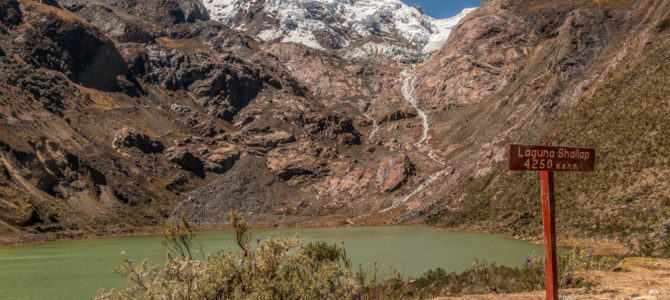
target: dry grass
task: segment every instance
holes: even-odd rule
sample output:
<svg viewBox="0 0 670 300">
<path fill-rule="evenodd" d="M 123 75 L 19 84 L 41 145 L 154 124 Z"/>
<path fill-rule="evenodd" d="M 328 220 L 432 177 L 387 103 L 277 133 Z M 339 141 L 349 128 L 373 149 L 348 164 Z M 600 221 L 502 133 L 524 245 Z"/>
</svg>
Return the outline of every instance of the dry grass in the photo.
<svg viewBox="0 0 670 300">
<path fill-rule="evenodd" d="M 208 49 L 208 46 L 202 43 L 195 38 L 187 39 L 173 39 L 162 37 L 157 39 L 158 43 L 162 46 L 173 49 L 184 51 L 192 51 L 203 50 Z"/>
<path fill-rule="evenodd" d="M 78 22 L 89 26 L 93 26 L 85 20 L 66 10 L 61 9 L 33 1 L 21 1 L 27 3 L 31 6 L 35 8 L 39 12 L 45 14 L 52 13 L 59 17 L 59 18 L 69 22 Z"/>
<path fill-rule="evenodd" d="M 530 3 L 528 3 L 528 9 L 531 10 L 536 10 L 549 7 L 556 6 L 568 6 L 577 4 L 582 3 L 586 4 L 589 0 L 562 0 L 548 1 L 542 0 L 544 1 L 530 1 Z"/>
<path fill-rule="evenodd" d="M 594 0 L 585 6 L 590 8 L 597 7 L 605 7 L 617 9 L 632 9 L 632 5 L 636 2 L 633 0 Z"/>
<path fill-rule="evenodd" d="M 649 296 L 649 290 L 660 290 L 660 296 L 651 299 L 670 299 L 670 260 L 639 258 L 629 258 L 624 260 L 612 271 L 589 271 L 580 273 L 590 281 L 596 283 L 595 287 L 559 290 L 560 294 L 576 298 L 581 300 L 596 299 L 628 299 L 641 296 Z M 475 295 L 459 297 L 447 297 L 435 298 L 435 300 L 458 299 L 508 299 L 513 300 L 544 299 L 544 291 L 537 291 L 528 293 Z"/>
</svg>

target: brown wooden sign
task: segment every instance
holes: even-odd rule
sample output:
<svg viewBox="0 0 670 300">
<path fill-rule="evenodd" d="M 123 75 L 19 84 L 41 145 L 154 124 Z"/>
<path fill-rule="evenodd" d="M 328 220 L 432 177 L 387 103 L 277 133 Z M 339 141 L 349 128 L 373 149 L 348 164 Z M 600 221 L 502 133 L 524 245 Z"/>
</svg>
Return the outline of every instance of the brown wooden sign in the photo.
<svg viewBox="0 0 670 300">
<path fill-rule="evenodd" d="M 554 171 L 569 171 L 590 172 L 594 170 L 595 164 L 595 148 L 579 148 L 542 145 L 519 145 L 513 144 L 508 146 L 508 169 L 514 171 L 540 171 L 543 224 L 544 232 L 545 267 L 546 300 L 558 300 L 558 265 L 556 251 L 556 228 L 554 182 Z"/>
<path fill-rule="evenodd" d="M 507 160 L 508 170 L 517 171 L 554 171 L 558 172 L 565 171 L 590 172 L 594 170 L 595 164 L 595 149 L 591 148 L 579 148 L 555 146 L 525 145 L 511 144 L 508 150 L 509 155 Z"/>
</svg>

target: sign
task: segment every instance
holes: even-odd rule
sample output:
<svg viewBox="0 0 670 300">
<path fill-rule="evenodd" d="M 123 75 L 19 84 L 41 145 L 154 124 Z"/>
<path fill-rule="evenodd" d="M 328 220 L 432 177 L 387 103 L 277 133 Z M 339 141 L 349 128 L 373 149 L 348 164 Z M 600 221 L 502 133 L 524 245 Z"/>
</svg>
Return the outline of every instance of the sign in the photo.
<svg viewBox="0 0 670 300">
<path fill-rule="evenodd" d="M 510 171 L 545 171 L 558 172 L 565 171 L 590 172 L 594 170 L 595 166 L 595 149 L 591 148 L 579 148 L 556 146 L 524 145 L 512 144 L 508 146 L 509 150 L 509 154 L 507 164 Z"/>
<path fill-rule="evenodd" d="M 558 283 L 556 247 L 556 229 L 554 183 L 554 171 L 567 171 L 590 172 L 594 170 L 595 164 L 595 148 L 578 148 L 542 145 L 521 145 L 514 144 L 507 146 L 509 150 L 507 164 L 510 171 L 540 171 L 543 225 L 544 229 L 545 273 L 546 300 L 558 300 Z"/>
</svg>

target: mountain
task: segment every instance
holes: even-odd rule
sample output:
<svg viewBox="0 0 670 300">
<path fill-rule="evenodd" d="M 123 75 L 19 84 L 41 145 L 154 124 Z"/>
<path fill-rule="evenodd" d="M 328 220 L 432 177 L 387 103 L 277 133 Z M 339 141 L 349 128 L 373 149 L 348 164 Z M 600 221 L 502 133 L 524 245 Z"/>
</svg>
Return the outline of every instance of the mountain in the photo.
<svg viewBox="0 0 670 300">
<path fill-rule="evenodd" d="M 537 174 L 507 173 L 504 163 L 507 143 L 550 143 L 597 147 L 597 165 L 594 174 L 557 174 L 559 235 L 566 238 L 611 237 L 632 244 L 669 216 L 668 140 L 670 5 L 668 0 L 587 0 L 573 1 L 489 0 L 457 21 L 446 43 L 434 52 L 426 50 L 442 23 L 396 1 L 255 1 L 237 2 L 90 0 L 33 1 L 0 0 L 0 239 L 1 243 L 137 231 L 161 225 L 167 217 L 185 216 L 199 227 L 220 226 L 232 208 L 258 226 L 349 226 L 406 223 L 428 223 L 451 228 L 502 232 L 528 238 L 539 236 L 541 222 Z M 411 49 L 388 58 L 388 44 Z"/>
<path fill-rule="evenodd" d="M 224 24 L 255 36 L 264 41 L 296 42 L 317 49 L 337 49 L 343 57 L 361 59 L 383 56 L 402 61 L 417 61 L 424 58 L 430 53 L 440 48 L 446 41 L 451 31 L 459 21 L 474 9 L 470 8 L 451 18 L 438 20 L 424 14 L 419 6 L 410 7 L 398 0 L 360 0 L 356 1 L 340 0 L 332 1 L 310 0 L 205 0 L 204 3 L 214 20 L 220 21 Z"/>
</svg>

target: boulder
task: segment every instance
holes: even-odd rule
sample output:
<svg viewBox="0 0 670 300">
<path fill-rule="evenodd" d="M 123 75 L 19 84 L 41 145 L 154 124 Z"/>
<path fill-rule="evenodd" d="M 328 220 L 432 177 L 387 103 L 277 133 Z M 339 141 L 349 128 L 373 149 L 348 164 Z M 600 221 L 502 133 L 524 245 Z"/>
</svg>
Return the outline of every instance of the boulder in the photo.
<svg viewBox="0 0 670 300">
<path fill-rule="evenodd" d="M 240 149 L 233 145 L 229 145 L 229 146 L 218 148 L 212 151 L 206 158 L 205 167 L 206 171 L 219 174 L 224 173 L 229 170 L 240 157 Z"/>
<path fill-rule="evenodd" d="M 117 149 L 126 148 L 131 148 L 133 147 L 138 149 L 145 153 L 162 153 L 164 149 L 164 145 L 160 141 L 151 139 L 150 137 L 145 134 L 142 134 L 132 129 L 126 127 L 122 129 L 117 132 L 114 139 L 112 143 L 113 147 Z"/>
<path fill-rule="evenodd" d="M 289 180 L 301 176 L 314 176 L 319 175 L 327 171 L 326 163 L 321 161 L 320 156 L 322 149 L 315 145 L 308 142 L 301 142 L 287 145 L 284 147 L 274 149 L 267 154 L 267 166 L 273 174 L 285 180 Z"/>
<path fill-rule="evenodd" d="M 347 145 L 360 144 L 360 133 L 358 133 L 353 124 L 353 120 L 344 114 L 336 112 L 324 114 L 317 114 L 310 116 L 304 117 L 305 127 L 311 134 L 323 134 L 328 138 L 334 140 L 343 145 Z"/>
<path fill-rule="evenodd" d="M 191 172 L 200 177 L 204 177 L 204 165 L 200 158 L 194 156 L 189 150 L 182 148 L 177 148 L 173 147 L 166 150 L 166 156 L 168 160 L 178 165 L 183 169 Z"/>
<path fill-rule="evenodd" d="M 404 119 L 413 118 L 417 117 L 417 115 L 416 110 L 407 108 L 403 108 L 388 113 L 388 114 L 384 116 L 379 120 L 379 124 L 383 124 L 383 123 L 396 121 Z"/>
<path fill-rule="evenodd" d="M 388 193 L 398 189 L 408 180 L 409 176 L 413 175 L 415 169 L 414 165 L 410 160 L 407 155 L 403 154 L 385 159 L 381 162 L 377 171 L 376 180 L 377 185 L 380 191 Z"/>
<path fill-rule="evenodd" d="M 35 207 L 29 203 L 15 203 L 9 200 L 0 200 L 0 219 L 12 225 L 19 226 L 30 226 L 42 222 L 41 218 L 37 212 Z"/>
<path fill-rule="evenodd" d="M 245 141 L 245 145 L 252 147 L 256 147 L 270 149 L 276 148 L 279 145 L 291 143 L 296 141 L 295 137 L 290 133 L 282 131 L 278 131 L 268 134 L 256 135 L 249 138 Z"/>
</svg>

